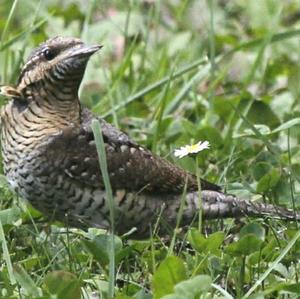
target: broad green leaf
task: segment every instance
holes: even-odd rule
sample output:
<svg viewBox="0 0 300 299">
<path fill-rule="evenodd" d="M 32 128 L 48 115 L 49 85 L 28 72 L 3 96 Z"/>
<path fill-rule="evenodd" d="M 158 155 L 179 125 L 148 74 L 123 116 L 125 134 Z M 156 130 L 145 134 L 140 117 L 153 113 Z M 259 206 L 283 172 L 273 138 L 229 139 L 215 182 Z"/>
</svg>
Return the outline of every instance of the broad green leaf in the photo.
<svg viewBox="0 0 300 299">
<path fill-rule="evenodd" d="M 153 298 L 152 294 L 148 293 L 144 290 L 143 289 L 139 291 L 134 295 L 134 299 L 153 299 Z"/>
<path fill-rule="evenodd" d="M 191 228 L 188 233 L 188 240 L 194 249 L 201 253 L 205 252 L 207 247 L 207 239 L 195 228 Z"/>
<path fill-rule="evenodd" d="M 252 105 L 250 110 L 247 116 L 247 118 L 251 123 L 260 125 L 264 125 L 268 127 L 268 128 L 272 128 L 277 127 L 280 123 L 280 121 L 278 117 L 275 112 L 271 109 L 269 105 L 261 101 L 256 100 Z"/>
<path fill-rule="evenodd" d="M 47 289 L 51 294 L 55 294 L 57 299 L 80 299 L 81 297 L 81 284 L 80 280 L 76 278 L 76 276 L 72 273 L 65 271 L 55 271 L 48 273 L 44 280 L 45 285 Z"/>
<path fill-rule="evenodd" d="M 19 219 L 20 219 L 21 215 L 21 211 L 18 207 L 14 206 L 11 208 L 0 211 L 0 220 L 3 226 L 4 225 L 10 224 L 11 225 Z"/>
<path fill-rule="evenodd" d="M 199 294 L 205 292 L 211 288 L 211 285 L 212 281 L 209 275 L 200 275 L 195 277 L 188 280 L 183 281 L 175 286 L 175 293 L 176 293 L 182 296 L 187 296 L 183 298 L 193 298 Z"/>
<path fill-rule="evenodd" d="M 185 265 L 181 259 L 175 256 L 169 256 L 161 263 L 156 271 L 153 276 L 152 286 L 153 288 L 154 299 L 159 299 L 165 295 L 170 294 L 174 292 L 174 286 L 178 283 L 186 279 L 187 277 Z"/>
<path fill-rule="evenodd" d="M 216 256 L 212 255 L 213 256 L 208 257 L 208 261 L 211 269 L 219 271 L 222 271 L 222 259 Z"/>
<path fill-rule="evenodd" d="M 254 235 L 261 240 L 264 241 L 265 237 L 265 231 L 263 227 L 257 223 L 252 222 L 244 226 L 241 230 L 239 235 L 242 237 L 248 234 L 252 234 Z"/>
<path fill-rule="evenodd" d="M 99 235 L 94 237 L 94 239 L 90 240 L 83 240 L 84 245 L 87 249 L 102 266 L 105 267 L 109 264 L 109 256 L 111 237 L 107 235 L 102 234 L 104 235 Z M 115 252 L 116 255 L 120 253 L 122 249 L 122 242 L 120 238 L 116 236 L 114 236 Z"/>
<path fill-rule="evenodd" d="M 205 253 L 209 252 L 214 253 L 220 246 L 224 240 L 225 236 L 223 232 L 217 232 L 212 234 L 206 239 L 197 229 L 193 228 L 189 230 L 188 236 L 188 240 L 194 249 L 196 250 L 200 253 Z"/>
<path fill-rule="evenodd" d="M 197 139 L 195 140 L 208 140 L 211 144 L 214 147 L 218 147 L 222 146 L 223 142 L 223 139 L 218 129 L 215 128 L 210 126 L 204 126 L 206 127 L 201 127 L 201 128 L 197 130 L 195 138 Z"/>
<path fill-rule="evenodd" d="M 245 235 L 240 239 L 238 241 L 231 244 L 226 248 L 226 252 L 229 254 L 236 256 L 246 256 L 250 254 L 259 250 L 262 243 L 262 241 L 253 234 L 248 234 L 246 235 Z"/>
<path fill-rule="evenodd" d="M 174 288 L 174 294 L 163 296 L 162 299 L 190 299 L 199 298 L 200 295 L 208 291 L 211 287 L 212 281 L 209 275 L 199 275 L 187 280 L 183 281 L 177 284 Z"/>
<path fill-rule="evenodd" d="M 259 162 L 254 164 L 252 168 L 252 172 L 253 178 L 257 181 L 258 181 L 267 173 L 272 169 L 272 165 L 270 163 L 264 162 Z"/>
<path fill-rule="evenodd" d="M 225 233 L 221 231 L 217 232 L 216 232 L 210 235 L 209 236 L 207 239 L 207 251 L 211 252 L 215 252 L 218 248 L 219 249 L 223 242 L 225 237 Z"/>
<path fill-rule="evenodd" d="M 147 294 L 145 290 L 140 290 L 132 296 L 127 295 L 125 294 L 119 293 L 113 298 L 116 299 L 153 299 L 153 298 L 152 294 L 148 293 Z M 126 288 L 126 292 L 128 292 L 128 288 Z"/>
<path fill-rule="evenodd" d="M 280 179 L 281 175 L 280 171 L 278 169 L 274 168 L 271 170 L 266 174 L 259 180 L 257 185 L 256 190 L 259 193 L 263 193 L 268 191 L 274 187 L 276 186 Z"/>
</svg>

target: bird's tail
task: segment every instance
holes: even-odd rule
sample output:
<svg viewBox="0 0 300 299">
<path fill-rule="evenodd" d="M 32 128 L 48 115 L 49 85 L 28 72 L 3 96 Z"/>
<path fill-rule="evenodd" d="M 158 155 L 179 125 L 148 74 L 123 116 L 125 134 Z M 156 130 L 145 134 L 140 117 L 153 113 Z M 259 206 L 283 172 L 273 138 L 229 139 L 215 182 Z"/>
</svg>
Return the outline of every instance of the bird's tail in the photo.
<svg viewBox="0 0 300 299">
<path fill-rule="evenodd" d="M 300 220 L 300 213 L 289 209 L 287 209 L 270 204 L 267 204 L 256 202 L 249 200 L 239 199 L 235 196 L 213 191 L 202 191 L 202 212 L 205 219 L 237 218 L 246 217 L 271 217 L 273 218 L 294 221 Z M 196 207 L 198 208 L 199 199 L 199 195 L 196 193 L 190 193 L 187 198 L 187 203 L 192 204 L 191 208 Z"/>
<path fill-rule="evenodd" d="M 275 205 L 260 203 L 249 200 L 238 199 L 237 197 L 216 191 L 203 190 L 199 200 L 199 192 L 189 192 L 184 196 L 176 194 L 171 194 L 160 196 L 156 196 L 145 194 L 137 194 L 129 193 L 125 195 L 125 199 L 119 199 L 116 203 L 116 207 L 118 211 L 116 219 L 116 232 L 120 234 L 126 233 L 134 227 L 137 231 L 133 234 L 134 238 L 143 238 L 148 237 L 150 230 L 148 226 L 155 227 L 155 224 L 159 224 L 159 229 L 158 234 L 163 235 L 169 234 L 177 224 L 180 218 L 180 226 L 188 226 L 196 219 L 200 209 L 204 219 L 242 218 L 243 217 L 269 217 L 291 221 L 296 221 L 300 220 L 300 212 L 295 211 L 275 206 Z M 180 213 L 181 207 L 184 202 L 182 213 Z"/>
</svg>

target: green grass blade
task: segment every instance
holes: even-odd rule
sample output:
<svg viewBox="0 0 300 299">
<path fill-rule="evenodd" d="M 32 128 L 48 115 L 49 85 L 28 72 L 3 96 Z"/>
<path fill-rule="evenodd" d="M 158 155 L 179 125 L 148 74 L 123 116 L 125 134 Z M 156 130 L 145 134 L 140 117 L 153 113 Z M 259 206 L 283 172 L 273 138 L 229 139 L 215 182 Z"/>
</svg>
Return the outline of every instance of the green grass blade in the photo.
<svg viewBox="0 0 300 299">
<path fill-rule="evenodd" d="M 106 117 L 119 110 L 134 101 L 155 90 L 159 88 L 165 84 L 170 80 L 171 74 L 162 79 L 137 92 L 115 107 L 102 115 Z M 218 56 L 213 60 L 216 66 L 223 61 L 238 51 L 243 50 L 249 49 L 257 46 L 264 42 L 265 38 L 260 38 L 252 41 L 243 43 L 239 45 L 223 55 Z M 181 99 L 190 89 L 194 82 L 198 82 L 201 78 L 201 72 L 200 70 L 190 81 L 178 95 L 174 101 L 175 103 L 170 106 L 167 111 L 172 111 L 176 106 Z M 293 30 L 273 35 L 269 43 L 279 42 L 279 41 L 299 36 L 300 34 L 300 29 L 298 30 Z M 202 58 L 191 64 L 185 67 L 174 73 L 173 78 L 174 79 L 181 76 L 186 73 L 194 69 L 208 61 Z M 205 65 L 202 72 L 206 74 L 209 74 L 210 65 Z"/>
<path fill-rule="evenodd" d="M 137 41 L 133 40 L 127 50 L 126 53 L 125 57 L 123 58 L 122 62 L 116 71 L 112 76 L 110 87 L 109 89 L 106 97 L 108 98 L 110 105 L 111 106 L 110 113 L 113 117 L 115 124 L 117 121 L 116 108 L 119 109 L 117 104 L 116 106 L 115 102 L 114 93 L 118 88 L 120 82 L 125 75 L 126 70 L 130 69 L 130 65 L 132 60 L 132 56 L 136 47 L 136 42 Z M 103 104 L 104 99 L 102 99 L 93 109 L 93 111 L 100 113 L 101 113 L 101 109 Z"/>
<path fill-rule="evenodd" d="M 159 103 L 159 104 L 156 110 L 156 115 L 157 123 L 156 128 L 153 139 L 152 146 L 152 152 L 156 153 L 157 149 L 157 145 L 158 139 L 161 129 L 161 122 L 162 122 L 167 99 L 170 88 L 170 84 L 172 80 L 172 75 L 171 75 L 169 80 L 165 86 L 163 91 L 160 96 Z"/>
<path fill-rule="evenodd" d="M 281 253 L 271 265 L 260 277 L 256 282 L 242 298 L 242 299 L 246 299 L 247 298 L 255 291 L 257 287 L 259 287 L 262 283 L 267 277 L 274 269 L 286 255 L 294 245 L 299 238 L 300 236 L 300 231 L 297 231 L 297 232 L 291 240 L 287 245 L 282 251 Z"/>
<path fill-rule="evenodd" d="M 258 52 L 255 60 L 244 82 L 245 86 L 248 86 L 253 80 L 255 74 L 260 65 L 262 65 L 262 62 L 264 58 L 264 54 L 266 49 L 267 49 L 267 46 L 271 44 L 272 40 L 272 38 L 278 27 L 278 23 L 280 22 L 280 18 L 282 10 L 282 6 L 279 5 L 278 11 L 277 12 L 274 16 L 272 21 L 272 25 L 270 29 L 265 36 L 259 46 Z"/>
<path fill-rule="evenodd" d="M 173 232 L 173 234 L 169 248 L 168 252 L 168 256 L 173 255 L 173 253 L 175 245 L 176 237 L 178 233 L 181 221 L 183 216 L 185 203 L 186 203 L 186 197 L 187 191 L 188 179 L 186 176 L 186 179 L 183 192 L 180 199 L 180 204 L 177 216 L 176 222 L 176 226 Z"/>
<path fill-rule="evenodd" d="M 218 285 L 213 283 L 212 286 L 214 288 L 220 292 L 224 297 L 224 299 L 234 299 L 228 292 Z"/>
<path fill-rule="evenodd" d="M 210 14 L 210 19 L 209 38 L 209 54 L 211 65 L 211 79 L 214 79 L 214 74 L 216 69 L 215 58 L 216 51 L 215 38 L 215 31 L 214 27 L 215 23 L 214 16 L 214 5 L 215 5 L 213 0 L 209 0 L 208 2 Z"/>
<path fill-rule="evenodd" d="M 0 48 L 0 52 L 3 51 L 9 47 L 14 43 L 25 36 L 29 33 L 31 33 L 39 28 L 44 25 L 47 21 L 46 19 L 43 19 L 30 28 L 30 30 L 25 30 L 18 34 L 14 36 L 6 42 L 2 44 L 1 44 Z"/>
<path fill-rule="evenodd" d="M 260 139 L 265 145 L 274 155 L 278 155 L 279 153 L 278 149 L 274 146 L 273 145 L 265 135 L 261 134 L 257 128 L 244 116 L 243 112 L 239 111 L 240 110 L 232 105 L 231 104 L 232 109 L 240 116 L 241 120 L 242 121 L 251 129 L 258 139 Z"/>
<path fill-rule="evenodd" d="M 87 40 L 87 33 L 90 21 L 92 17 L 92 14 L 94 10 L 96 2 L 96 0 L 93 0 L 88 2 L 89 4 L 87 12 L 85 16 L 83 25 L 83 29 L 81 33 L 81 36 L 82 40 L 86 42 Z"/>
<path fill-rule="evenodd" d="M 18 282 L 22 288 L 26 291 L 28 295 L 30 295 L 34 298 L 40 297 L 41 295 L 41 293 L 39 289 L 26 271 L 19 265 L 18 266 L 14 266 L 14 274 Z"/>
<path fill-rule="evenodd" d="M 107 162 L 106 157 L 105 146 L 103 138 L 100 124 L 98 120 L 94 119 L 92 122 L 92 128 L 95 139 L 96 146 L 102 175 L 105 187 L 106 195 L 106 199 L 109 207 L 110 213 L 111 237 L 109 261 L 109 282 L 108 297 L 113 299 L 114 295 L 115 275 L 115 255 L 114 232 L 114 203 L 112 191 L 108 173 Z"/>
<path fill-rule="evenodd" d="M 210 72 L 210 64 L 206 64 L 203 68 L 198 71 L 189 81 L 185 84 L 177 95 L 171 103 L 167 106 L 165 110 L 165 114 L 169 114 L 173 112 L 191 89 L 194 85 L 204 79 Z M 203 61 L 207 61 L 207 59 L 203 59 Z"/>
<path fill-rule="evenodd" d="M 204 64 L 208 60 L 201 58 L 195 62 L 186 66 L 182 68 L 178 71 L 173 74 L 169 75 L 158 81 L 152 84 L 141 90 L 135 94 L 129 97 L 123 102 L 118 105 L 113 109 L 115 112 L 120 109 L 124 107 L 134 101 L 155 90 L 159 88 L 165 84 L 171 80 L 169 79 L 175 79 L 190 71 L 195 69 L 196 68 L 200 65 Z M 105 117 L 111 115 L 114 111 L 110 110 L 102 115 Z"/>
<path fill-rule="evenodd" d="M 251 48 L 259 46 L 260 44 L 264 42 L 265 38 L 266 37 L 262 37 L 262 38 L 255 39 L 251 41 L 243 43 L 242 43 L 236 47 L 231 50 L 226 54 L 224 55 L 231 55 L 238 51 L 242 50 L 246 50 Z M 300 35 L 300 29 L 295 29 L 297 30 L 291 30 L 276 34 L 273 35 L 270 41 L 270 43 L 279 42 L 287 39 L 296 37 Z"/>
<path fill-rule="evenodd" d="M 15 11 L 18 1 L 19 0 L 15 0 L 13 3 L 8 16 L 7 20 L 5 24 L 5 26 L 1 35 L 1 45 L 2 45 L 6 36 L 8 29 L 9 26 L 13 15 Z"/>
<path fill-rule="evenodd" d="M 4 259 L 7 266 L 10 282 L 12 285 L 16 283 L 16 280 L 13 271 L 12 264 L 9 253 L 7 245 L 3 228 L 1 220 L 0 221 L 0 240 L 2 244 L 2 247 Z"/>
</svg>

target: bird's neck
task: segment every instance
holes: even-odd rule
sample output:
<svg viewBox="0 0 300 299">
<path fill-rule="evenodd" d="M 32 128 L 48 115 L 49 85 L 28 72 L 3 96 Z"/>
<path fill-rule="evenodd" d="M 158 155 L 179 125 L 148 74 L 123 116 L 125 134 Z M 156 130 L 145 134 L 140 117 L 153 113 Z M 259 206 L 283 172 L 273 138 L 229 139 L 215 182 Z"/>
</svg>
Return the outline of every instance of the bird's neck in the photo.
<svg viewBox="0 0 300 299">
<path fill-rule="evenodd" d="M 72 125 L 79 125 L 80 123 L 81 107 L 78 96 L 78 86 L 74 86 L 74 84 L 65 84 L 56 87 L 41 81 L 34 84 L 29 85 L 21 90 L 23 98 L 14 100 L 14 104 L 20 113 L 32 113 L 32 109 L 42 118 L 46 120 L 50 123 L 54 122 L 57 125 L 58 129 L 61 128 Z"/>
</svg>

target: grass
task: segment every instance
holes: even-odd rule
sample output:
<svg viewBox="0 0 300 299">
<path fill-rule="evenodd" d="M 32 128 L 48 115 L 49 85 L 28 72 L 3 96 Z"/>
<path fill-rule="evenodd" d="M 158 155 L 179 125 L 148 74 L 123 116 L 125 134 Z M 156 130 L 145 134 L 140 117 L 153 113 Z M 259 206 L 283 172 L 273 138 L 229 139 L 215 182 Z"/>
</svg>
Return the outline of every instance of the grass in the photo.
<svg viewBox="0 0 300 299">
<path fill-rule="evenodd" d="M 114 221 L 115 217 L 114 208 L 114 203 L 112 189 L 110 183 L 109 177 L 106 160 L 105 146 L 102 134 L 100 123 L 95 119 L 92 123 L 92 129 L 94 134 L 99 160 L 100 167 L 103 178 L 105 189 L 107 193 L 107 201 L 109 206 L 110 218 L 110 226 L 111 224 L 110 236 L 111 236 L 108 250 L 110 254 L 109 257 L 109 280 L 108 297 L 113 299 L 114 295 L 115 275 L 115 247 L 114 240 L 115 226 Z"/>
<path fill-rule="evenodd" d="M 279 204 L 294 208 L 299 207 L 300 158 L 299 153 L 299 90 L 300 68 L 298 5 L 296 1 L 263 0 L 259 1 L 129 1 L 90 1 L 88 6 L 79 1 L 7 1 L 0 6 L 0 66 L 1 84 L 15 84 L 20 68 L 32 48 L 48 37 L 60 34 L 82 37 L 86 42 L 104 44 L 103 51 L 90 60 L 80 92 L 83 103 L 129 134 L 133 139 L 190 171 L 195 172 L 195 161 L 189 158 L 174 160 L 173 149 L 193 141 L 209 140 L 213 148 L 199 156 L 199 171 L 201 176 L 221 184 L 227 192 L 243 197 Z M 154 231 L 148 240 L 136 241 L 124 236 L 115 236 L 112 249 L 111 237 L 99 229 L 91 229 L 87 232 L 44 221 L 41 214 L 27 206 L 9 191 L 2 174 L 0 184 L 0 298 L 110 298 L 114 292 L 116 298 L 243 298 L 298 298 L 300 293 L 299 276 L 299 264 L 300 244 L 297 224 L 271 219 L 250 219 L 202 222 L 202 232 L 192 227 L 185 232 L 176 229 L 169 240 L 160 238 Z M 0 98 L 0 105 L 4 104 L 6 99 Z"/>
</svg>

